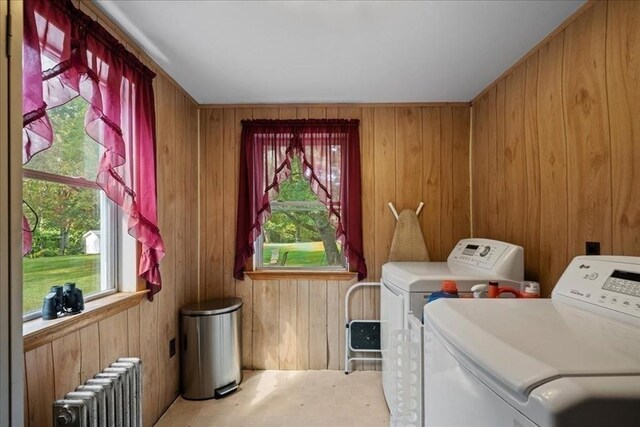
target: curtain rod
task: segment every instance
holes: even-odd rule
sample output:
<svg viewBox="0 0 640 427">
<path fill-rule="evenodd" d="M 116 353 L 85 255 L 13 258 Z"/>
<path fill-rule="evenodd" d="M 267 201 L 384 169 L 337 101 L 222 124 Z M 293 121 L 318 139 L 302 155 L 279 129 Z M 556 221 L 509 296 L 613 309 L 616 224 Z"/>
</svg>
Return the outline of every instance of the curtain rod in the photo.
<svg viewBox="0 0 640 427">
<path fill-rule="evenodd" d="M 281 120 L 277 119 L 245 119 L 240 122 L 244 125 L 253 125 L 288 126 L 299 127 L 312 125 L 335 126 L 358 126 L 361 120 L 357 119 L 285 119 Z"/>
<path fill-rule="evenodd" d="M 82 30 L 84 30 L 85 35 L 90 35 L 102 43 L 115 54 L 122 58 L 126 63 L 141 73 L 146 77 L 152 79 L 156 77 L 155 72 L 141 62 L 135 54 L 131 52 L 116 38 L 96 20 L 91 17 L 78 8 L 69 0 L 49 0 L 55 7 L 68 16 L 70 20 Z"/>
</svg>

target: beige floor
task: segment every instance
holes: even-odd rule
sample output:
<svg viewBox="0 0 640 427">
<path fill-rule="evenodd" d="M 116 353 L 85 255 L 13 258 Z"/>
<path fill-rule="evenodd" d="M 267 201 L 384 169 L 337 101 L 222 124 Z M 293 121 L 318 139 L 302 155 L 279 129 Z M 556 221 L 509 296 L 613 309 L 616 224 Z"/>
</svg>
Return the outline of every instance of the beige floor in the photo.
<svg viewBox="0 0 640 427">
<path fill-rule="evenodd" d="M 380 372 L 353 372 L 347 375 L 340 371 L 244 371 L 244 378 L 239 390 L 232 395 L 219 400 L 189 401 L 179 397 L 155 426 L 162 427 L 222 427 L 226 426 L 243 427 L 372 427 L 389 425 L 389 413 L 382 393 Z"/>
</svg>

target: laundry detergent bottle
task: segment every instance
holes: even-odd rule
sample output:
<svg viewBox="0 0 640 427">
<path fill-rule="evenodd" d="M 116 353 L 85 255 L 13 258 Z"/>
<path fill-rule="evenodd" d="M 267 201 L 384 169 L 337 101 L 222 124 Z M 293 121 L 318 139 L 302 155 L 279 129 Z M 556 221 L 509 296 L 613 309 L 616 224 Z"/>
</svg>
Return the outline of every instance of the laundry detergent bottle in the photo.
<svg viewBox="0 0 640 427">
<path fill-rule="evenodd" d="M 459 296 L 456 282 L 454 281 L 447 280 L 442 282 L 440 291 L 433 292 L 427 299 L 427 304 L 437 299 L 442 298 L 459 298 Z"/>
</svg>

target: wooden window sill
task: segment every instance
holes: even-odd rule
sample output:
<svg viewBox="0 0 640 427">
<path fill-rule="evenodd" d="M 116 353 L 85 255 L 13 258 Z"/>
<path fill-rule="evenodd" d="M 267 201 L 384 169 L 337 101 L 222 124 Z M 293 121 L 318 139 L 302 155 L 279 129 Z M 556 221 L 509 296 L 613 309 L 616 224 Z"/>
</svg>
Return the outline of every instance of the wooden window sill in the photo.
<svg viewBox="0 0 640 427">
<path fill-rule="evenodd" d="M 248 271 L 244 274 L 253 280 L 291 280 L 295 279 L 304 280 L 321 280 L 344 281 L 349 281 L 358 277 L 356 272 L 342 271 L 315 271 L 293 270 L 257 270 L 255 271 Z"/>
<path fill-rule="evenodd" d="M 34 319 L 23 323 L 23 342 L 24 352 L 28 351 L 53 341 L 87 326 L 126 310 L 139 304 L 149 290 L 134 292 L 120 292 L 85 303 L 85 309 L 82 313 L 51 320 L 44 320 L 41 318 Z"/>
</svg>

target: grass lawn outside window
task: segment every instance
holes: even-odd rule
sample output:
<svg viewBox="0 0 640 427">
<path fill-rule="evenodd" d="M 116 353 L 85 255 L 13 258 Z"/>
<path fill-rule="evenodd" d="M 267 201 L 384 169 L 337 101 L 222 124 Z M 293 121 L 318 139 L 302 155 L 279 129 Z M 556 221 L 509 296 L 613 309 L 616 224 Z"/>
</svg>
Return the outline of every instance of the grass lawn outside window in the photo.
<svg viewBox="0 0 640 427">
<path fill-rule="evenodd" d="M 329 218 L 328 211 L 311 189 L 308 176 L 304 175 L 299 156 L 291 160 L 291 176 L 280 184 L 278 198 L 271 202 L 271 215 L 263 226 L 261 234 L 257 241 L 258 269 L 297 269 L 325 271 L 346 270 L 346 263 L 341 244 L 336 239 L 336 230 Z"/>
<path fill-rule="evenodd" d="M 23 266 L 23 312 L 27 313 L 33 311 L 41 309 L 44 298 L 52 285 L 62 285 L 66 282 L 75 282 L 78 288 L 82 289 L 84 296 L 100 291 L 100 278 L 99 255 L 93 255 L 78 255 L 32 258 L 25 258 Z"/>
</svg>

